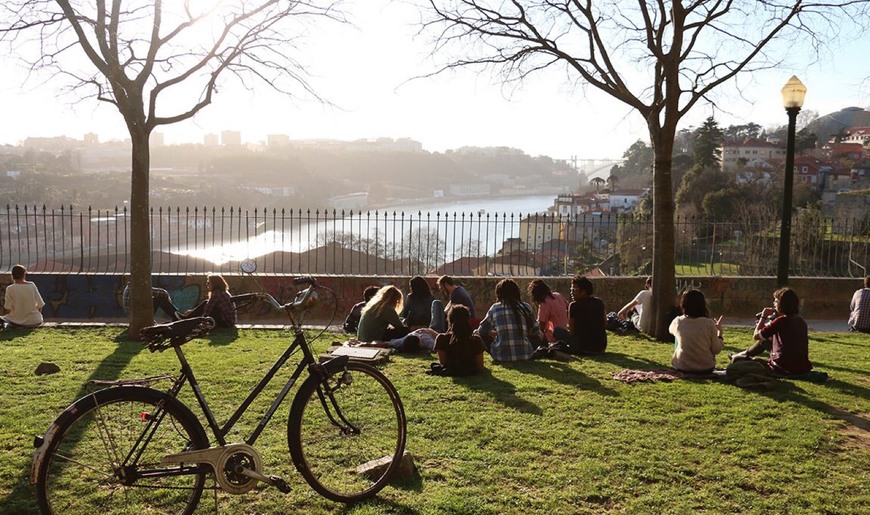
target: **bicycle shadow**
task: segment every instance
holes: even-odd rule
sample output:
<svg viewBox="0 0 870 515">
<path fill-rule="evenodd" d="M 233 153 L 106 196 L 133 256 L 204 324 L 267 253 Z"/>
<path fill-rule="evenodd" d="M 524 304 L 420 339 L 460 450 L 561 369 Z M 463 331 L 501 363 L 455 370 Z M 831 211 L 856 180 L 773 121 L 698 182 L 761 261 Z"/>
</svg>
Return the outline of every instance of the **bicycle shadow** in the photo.
<svg viewBox="0 0 870 515">
<path fill-rule="evenodd" d="M 116 348 L 100 362 L 87 378 L 83 380 L 81 387 L 64 404 L 71 404 L 76 400 L 94 391 L 95 387 L 88 383 L 93 380 L 115 380 L 120 378 L 121 374 L 134 358 L 146 348 L 140 342 L 131 342 L 127 336 L 127 328 L 121 328 L 119 334 L 111 339 L 118 344 Z M 30 464 L 26 467 L 18 477 L 16 483 L 5 497 L 0 498 L 0 513 L 32 513 L 37 512 L 34 487 L 29 484 Z M 50 419 L 46 421 L 44 429 L 47 429 L 52 420 L 61 413 L 62 408 L 53 413 L 48 413 Z M 2 335 L 0 340 L 6 336 Z M 31 452 L 33 448 L 26 451 Z"/>
</svg>

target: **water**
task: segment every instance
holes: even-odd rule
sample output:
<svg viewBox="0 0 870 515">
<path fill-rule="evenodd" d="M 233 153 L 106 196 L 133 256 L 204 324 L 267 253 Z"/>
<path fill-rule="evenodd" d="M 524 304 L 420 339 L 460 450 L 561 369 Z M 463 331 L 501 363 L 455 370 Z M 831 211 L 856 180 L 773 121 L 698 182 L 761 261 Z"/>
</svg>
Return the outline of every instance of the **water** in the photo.
<svg viewBox="0 0 870 515">
<path fill-rule="evenodd" d="M 320 246 L 331 239 L 326 234 L 336 234 L 358 245 L 361 238 L 368 238 L 377 246 L 392 248 L 403 243 L 409 231 L 422 230 L 433 234 L 443 245 L 445 259 L 450 262 L 462 255 L 493 254 L 507 238 L 519 236 L 519 217 L 546 211 L 553 203 L 555 195 L 538 195 L 522 197 L 477 199 L 444 202 L 436 199 L 369 211 L 372 217 L 361 216 L 306 222 L 298 219 L 291 221 L 289 231 L 267 230 L 249 238 L 219 245 L 195 249 L 175 248 L 172 253 L 201 258 L 217 264 L 262 256 L 275 252 L 303 252 Z"/>
<path fill-rule="evenodd" d="M 388 213 L 393 211 L 409 213 L 426 212 L 433 214 L 437 212 L 458 213 L 471 213 L 476 214 L 482 211 L 489 214 L 521 214 L 526 215 L 545 211 L 552 206 L 557 194 L 545 195 L 482 199 L 442 202 L 436 199 L 418 203 L 406 204 L 393 208 L 387 208 Z"/>
</svg>

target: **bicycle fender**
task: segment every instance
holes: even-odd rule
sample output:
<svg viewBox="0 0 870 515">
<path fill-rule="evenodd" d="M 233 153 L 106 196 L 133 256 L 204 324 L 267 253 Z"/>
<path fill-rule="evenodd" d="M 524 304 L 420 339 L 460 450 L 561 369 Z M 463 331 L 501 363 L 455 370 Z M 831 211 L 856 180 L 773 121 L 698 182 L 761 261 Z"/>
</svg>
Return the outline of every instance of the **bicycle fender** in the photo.
<svg viewBox="0 0 870 515">
<path fill-rule="evenodd" d="M 36 447 L 32 461 L 29 477 L 30 485 L 37 485 L 38 472 L 45 458 L 49 444 L 59 430 L 60 426 L 55 419 L 51 424 L 43 436 L 37 435 L 34 439 L 34 447 Z"/>
<path fill-rule="evenodd" d="M 38 473 L 42 463 L 45 459 L 49 444 L 57 434 L 67 419 L 78 412 L 79 406 L 83 399 L 91 397 L 97 393 L 95 392 L 85 397 L 78 399 L 69 406 L 59 415 L 52 422 L 44 435 L 34 437 L 34 445 L 35 449 L 32 461 L 29 480 L 32 485 L 36 485 Z"/>
<path fill-rule="evenodd" d="M 321 365 L 328 374 L 332 374 L 340 370 L 345 367 L 349 360 L 349 356 L 337 356 L 325 362 Z"/>
</svg>

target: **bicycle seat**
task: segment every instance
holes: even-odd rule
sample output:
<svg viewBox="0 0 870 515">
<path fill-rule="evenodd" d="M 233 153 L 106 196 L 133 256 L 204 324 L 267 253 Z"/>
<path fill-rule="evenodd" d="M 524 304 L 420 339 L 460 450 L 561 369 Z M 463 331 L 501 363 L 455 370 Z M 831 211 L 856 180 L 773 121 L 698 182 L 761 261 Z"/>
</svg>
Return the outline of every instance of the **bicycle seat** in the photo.
<svg viewBox="0 0 870 515">
<path fill-rule="evenodd" d="M 207 334 L 215 325 L 214 319 L 210 317 L 196 317 L 164 324 L 158 324 L 140 329 L 140 340 L 144 341 L 151 352 L 158 351 L 162 351 L 169 347 L 181 345 L 197 337 Z"/>
</svg>

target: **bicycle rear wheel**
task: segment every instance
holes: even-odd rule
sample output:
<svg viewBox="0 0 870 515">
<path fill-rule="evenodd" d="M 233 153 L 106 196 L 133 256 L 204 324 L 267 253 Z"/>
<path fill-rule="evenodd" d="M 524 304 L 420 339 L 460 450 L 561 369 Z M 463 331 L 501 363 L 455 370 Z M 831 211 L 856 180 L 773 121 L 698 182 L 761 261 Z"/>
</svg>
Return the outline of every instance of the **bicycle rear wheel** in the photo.
<svg viewBox="0 0 870 515">
<path fill-rule="evenodd" d="M 47 443 L 46 454 L 39 466 L 36 485 L 40 510 L 44 513 L 64 514 L 81 513 L 107 514 L 114 513 L 192 513 L 199 502 L 204 486 L 206 472 L 211 470 L 197 465 L 160 465 L 160 458 L 167 454 L 208 447 L 208 440 L 201 424 L 186 406 L 164 393 L 148 388 L 133 386 L 123 386 L 101 390 L 80 399 L 66 410 L 55 422 L 57 430 Z M 135 457 L 134 448 L 140 449 L 141 455 Z"/>
<path fill-rule="evenodd" d="M 291 407 L 288 429 L 289 445 L 294 464 L 307 482 L 319 493 L 328 499 L 340 502 L 355 502 L 374 496 L 385 486 L 400 463 L 406 440 L 406 422 L 404 410 L 396 389 L 388 379 L 374 367 L 350 361 L 345 368 L 323 379 L 316 376 L 309 377 L 300 388 Z M 383 458 L 389 458 L 391 463 L 370 474 L 360 474 L 357 469 L 362 465 Z"/>
</svg>

